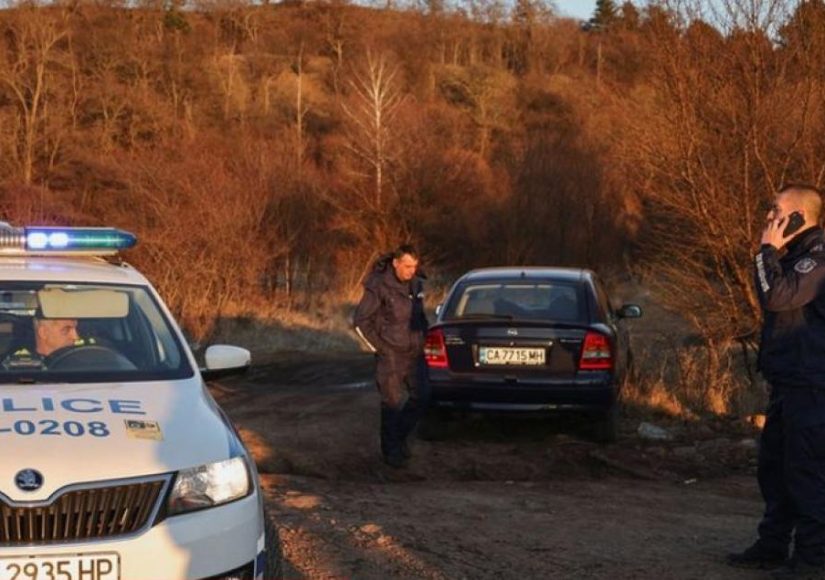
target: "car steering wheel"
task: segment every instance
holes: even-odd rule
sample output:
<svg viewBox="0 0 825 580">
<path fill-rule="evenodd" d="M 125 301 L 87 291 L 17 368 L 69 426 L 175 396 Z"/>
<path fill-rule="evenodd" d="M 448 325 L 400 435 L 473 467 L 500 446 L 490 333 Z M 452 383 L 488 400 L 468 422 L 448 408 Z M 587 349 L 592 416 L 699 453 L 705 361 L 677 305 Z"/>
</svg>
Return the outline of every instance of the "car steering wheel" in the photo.
<svg viewBox="0 0 825 580">
<path fill-rule="evenodd" d="M 130 360 L 110 347 L 97 344 L 90 345 L 68 346 L 58 349 L 45 358 L 46 368 L 50 370 L 72 371 L 83 370 L 108 370 L 113 371 L 134 370 L 138 369 Z"/>
</svg>

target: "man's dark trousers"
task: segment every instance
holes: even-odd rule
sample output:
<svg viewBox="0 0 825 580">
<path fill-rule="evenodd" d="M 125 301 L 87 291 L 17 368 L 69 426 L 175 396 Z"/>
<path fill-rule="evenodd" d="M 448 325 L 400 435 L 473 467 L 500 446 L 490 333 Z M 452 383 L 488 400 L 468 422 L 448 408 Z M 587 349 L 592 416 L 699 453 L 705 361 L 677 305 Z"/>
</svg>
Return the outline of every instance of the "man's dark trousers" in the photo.
<svg viewBox="0 0 825 580">
<path fill-rule="evenodd" d="M 385 457 L 400 457 L 403 443 L 415 427 L 424 412 L 429 401 L 429 390 L 424 360 L 420 352 L 401 352 L 387 351 L 377 356 L 376 382 L 381 396 L 381 450 Z"/>
<path fill-rule="evenodd" d="M 815 565 L 825 564 L 825 388 L 791 387 L 773 384 L 765 425 L 760 442 L 758 469 L 758 481 L 766 506 L 765 514 L 759 526 L 760 543 L 765 550 L 786 556 L 794 532 L 795 556 Z"/>
</svg>

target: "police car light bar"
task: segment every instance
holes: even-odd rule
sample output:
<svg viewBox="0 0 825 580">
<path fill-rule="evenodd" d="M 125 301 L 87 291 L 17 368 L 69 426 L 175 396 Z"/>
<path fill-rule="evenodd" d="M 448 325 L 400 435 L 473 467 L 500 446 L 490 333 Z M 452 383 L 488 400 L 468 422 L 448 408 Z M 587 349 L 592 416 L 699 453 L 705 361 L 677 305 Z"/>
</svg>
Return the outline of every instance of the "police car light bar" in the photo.
<svg viewBox="0 0 825 580">
<path fill-rule="evenodd" d="M 76 227 L 14 227 L 4 222 L 0 222 L 0 255 L 31 255 L 35 254 L 66 255 L 95 255 L 99 256 L 116 254 L 120 250 L 129 248 L 135 245 L 137 241 L 136 237 L 131 233 L 113 228 Z"/>
</svg>

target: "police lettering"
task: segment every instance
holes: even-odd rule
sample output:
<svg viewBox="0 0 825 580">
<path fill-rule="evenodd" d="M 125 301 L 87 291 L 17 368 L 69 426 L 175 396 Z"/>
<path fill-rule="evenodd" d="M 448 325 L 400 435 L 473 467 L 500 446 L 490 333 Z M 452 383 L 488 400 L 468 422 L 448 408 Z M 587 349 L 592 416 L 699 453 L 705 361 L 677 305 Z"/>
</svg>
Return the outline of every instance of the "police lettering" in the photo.
<svg viewBox="0 0 825 580">
<path fill-rule="evenodd" d="M 39 399 L 9 398 L 0 398 L 0 414 L 43 412 L 54 412 L 58 410 L 80 414 L 95 414 L 109 411 L 116 414 L 133 415 L 146 415 L 142 407 L 142 401 L 136 400 L 112 399 L 103 400 L 88 398 L 72 398 L 58 399 L 50 397 L 44 397 Z"/>
</svg>

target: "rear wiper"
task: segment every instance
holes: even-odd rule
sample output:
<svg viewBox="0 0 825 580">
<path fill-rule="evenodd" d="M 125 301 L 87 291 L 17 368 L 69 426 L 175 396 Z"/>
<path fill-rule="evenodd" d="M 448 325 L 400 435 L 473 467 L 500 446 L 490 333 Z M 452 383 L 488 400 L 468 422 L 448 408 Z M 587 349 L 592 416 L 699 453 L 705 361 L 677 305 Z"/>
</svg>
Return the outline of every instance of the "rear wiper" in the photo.
<svg viewBox="0 0 825 580">
<path fill-rule="evenodd" d="M 455 320 L 482 319 L 494 319 L 511 320 L 514 318 L 512 315 L 504 314 L 493 314 L 475 313 L 471 313 L 453 319 L 451 320 Z"/>
</svg>

